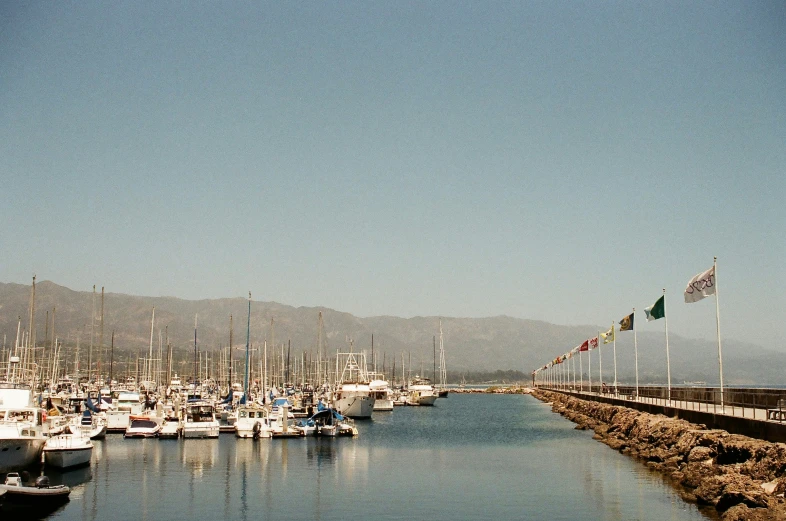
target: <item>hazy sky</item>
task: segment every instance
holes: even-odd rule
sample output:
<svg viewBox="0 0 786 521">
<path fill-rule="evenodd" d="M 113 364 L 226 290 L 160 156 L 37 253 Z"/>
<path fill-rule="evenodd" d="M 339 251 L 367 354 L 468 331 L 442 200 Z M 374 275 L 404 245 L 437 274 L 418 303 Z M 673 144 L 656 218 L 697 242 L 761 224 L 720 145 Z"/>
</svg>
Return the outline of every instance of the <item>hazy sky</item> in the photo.
<svg viewBox="0 0 786 521">
<path fill-rule="evenodd" d="M 684 305 L 682 293 L 688 280 L 718 259 L 722 335 L 786 351 L 786 208 L 786 5 L 782 2 L 365 2 L 77 2 L 3 2 L 0 6 L 0 169 L 2 180 L 0 281 L 29 283 L 33 274 L 83 292 L 104 285 L 109 292 L 194 299 L 245 296 L 297 306 L 325 306 L 359 315 L 483 317 L 501 314 L 565 324 L 607 325 L 654 302 L 666 287 L 669 332 L 700 338 L 715 337 L 715 299 Z M 664 321 L 646 324 L 641 313 L 636 329 L 661 331 Z"/>
</svg>

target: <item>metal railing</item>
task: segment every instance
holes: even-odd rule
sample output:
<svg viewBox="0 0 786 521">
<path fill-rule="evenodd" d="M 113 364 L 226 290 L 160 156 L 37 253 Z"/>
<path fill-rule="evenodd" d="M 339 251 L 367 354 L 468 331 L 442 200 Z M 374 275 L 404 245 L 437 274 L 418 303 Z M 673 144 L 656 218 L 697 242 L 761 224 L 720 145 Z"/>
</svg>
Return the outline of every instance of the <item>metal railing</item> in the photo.
<svg viewBox="0 0 786 521">
<path fill-rule="evenodd" d="M 786 389 L 764 388 L 724 388 L 721 402 L 721 393 L 719 387 L 673 386 L 670 391 L 666 386 L 639 386 L 637 395 L 635 386 L 619 385 L 615 389 L 613 385 L 582 385 L 578 382 L 574 385 L 538 385 L 537 388 L 566 392 L 573 394 L 586 394 L 634 402 L 651 404 L 688 410 L 782 423 L 786 423 Z"/>
</svg>

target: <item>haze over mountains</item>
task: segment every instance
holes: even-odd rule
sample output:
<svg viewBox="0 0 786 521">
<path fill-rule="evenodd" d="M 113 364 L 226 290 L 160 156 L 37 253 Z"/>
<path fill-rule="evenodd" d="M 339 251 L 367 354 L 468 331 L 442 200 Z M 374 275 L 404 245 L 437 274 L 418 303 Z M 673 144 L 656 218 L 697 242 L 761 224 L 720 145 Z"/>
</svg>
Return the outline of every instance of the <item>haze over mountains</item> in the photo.
<svg viewBox="0 0 786 521">
<path fill-rule="evenodd" d="M 502 316 L 483 318 L 426 317 L 401 318 L 388 316 L 358 317 L 328 308 L 294 307 L 272 302 L 251 301 L 250 342 L 258 347 L 266 340 L 279 348 L 290 341 L 293 357 L 305 351 L 316 356 L 319 311 L 323 313 L 326 352 L 347 351 L 351 339 L 355 351 L 365 350 L 370 353 L 373 334 L 377 366 L 380 370 L 384 361 L 389 372 L 394 356 L 400 369 L 402 353 L 409 366 L 410 354 L 414 372 L 431 374 L 435 341 L 439 344 L 439 322 L 441 318 L 449 381 L 459 382 L 463 373 L 500 370 L 517 370 L 528 373 L 609 326 L 562 326 L 539 321 Z M 239 351 L 245 348 L 248 301 L 243 297 L 193 301 L 170 297 L 147 297 L 105 292 L 104 301 L 104 346 L 108 346 L 114 330 L 116 357 L 143 355 L 149 349 L 151 313 L 155 306 L 155 347 L 165 330 L 172 345 L 174 356 L 186 360 L 193 356 L 194 318 L 198 314 L 198 347 L 200 351 L 214 351 L 229 344 L 230 314 L 234 321 L 234 345 Z M 38 345 L 43 345 L 52 334 L 53 308 L 55 316 L 54 333 L 67 346 L 75 346 L 78 336 L 84 350 L 89 343 L 92 329 L 94 346 L 100 343 L 101 288 L 95 295 L 95 326 L 91 326 L 92 291 L 74 291 L 45 280 L 36 284 L 36 336 Z M 723 339 L 724 381 L 728 384 L 762 385 L 783 383 L 778 364 L 770 362 L 780 354 L 755 345 Z M 717 343 L 708 341 L 682 338 L 670 332 L 669 339 L 673 383 L 702 380 L 711 385 L 718 382 Z M 662 321 L 646 323 L 641 315 L 636 317 L 640 383 L 666 383 L 665 339 Z M 28 329 L 31 286 L 11 283 L 0 283 L 0 330 L 6 348 L 14 346 L 19 316 L 22 329 Z M 633 333 L 617 333 L 617 358 L 619 381 L 633 381 Z M 613 346 L 609 344 L 602 347 L 604 381 L 613 381 Z M 593 380 L 597 381 L 598 351 L 592 351 Z"/>
</svg>

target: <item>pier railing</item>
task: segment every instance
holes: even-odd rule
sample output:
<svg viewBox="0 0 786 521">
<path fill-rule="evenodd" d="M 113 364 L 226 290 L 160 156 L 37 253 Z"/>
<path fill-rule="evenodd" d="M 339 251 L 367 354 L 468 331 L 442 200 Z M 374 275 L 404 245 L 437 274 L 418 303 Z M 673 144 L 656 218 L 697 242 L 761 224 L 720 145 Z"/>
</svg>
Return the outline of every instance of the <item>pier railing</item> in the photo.
<svg viewBox="0 0 786 521">
<path fill-rule="evenodd" d="M 573 394 L 589 394 L 644 403 L 649 403 L 685 409 L 782 423 L 786 423 L 786 389 L 766 388 L 752 388 L 724 387 L 722 399 L 719 387 L 680 386 L 672 386 L 670 391 L 666 386 L 639 386 L 637 395 L 635 386 L 619 385 L 615 389 L 613 385 L 589 385 L 585 382 L 582 386 L 578 381 L 574 387 L 573 383 L 566 385 L 538 385 L 538 387 L 566 392 Z"/>
</svg>

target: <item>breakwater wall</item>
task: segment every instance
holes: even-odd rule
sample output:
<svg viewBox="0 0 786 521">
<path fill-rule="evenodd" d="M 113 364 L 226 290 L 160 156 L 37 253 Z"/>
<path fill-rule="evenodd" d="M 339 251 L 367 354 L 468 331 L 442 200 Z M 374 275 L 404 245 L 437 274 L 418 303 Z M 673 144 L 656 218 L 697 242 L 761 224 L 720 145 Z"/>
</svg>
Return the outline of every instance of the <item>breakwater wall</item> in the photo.
<svg viewBox="0 0 786 521">
<path fill-rule="evenodd" d="M 553 410 L 577 424 L 576 429 L 592 429 L 595 433 L 594 438 L 614 449 L 643 461 L 651 468 L 668 476 L 678 488 L 686 500 L 713 506 L 722 514 L 723 521 L 786 520 L 786 445 L 753 438 L 719 429 L 708 429 L 706 425 L 657 414 L 652 414 L 617 405 L 582 399 L 550 391 L 534 390 L 532 395 L 544 402 L 550 402 Z"/>
</svg>

